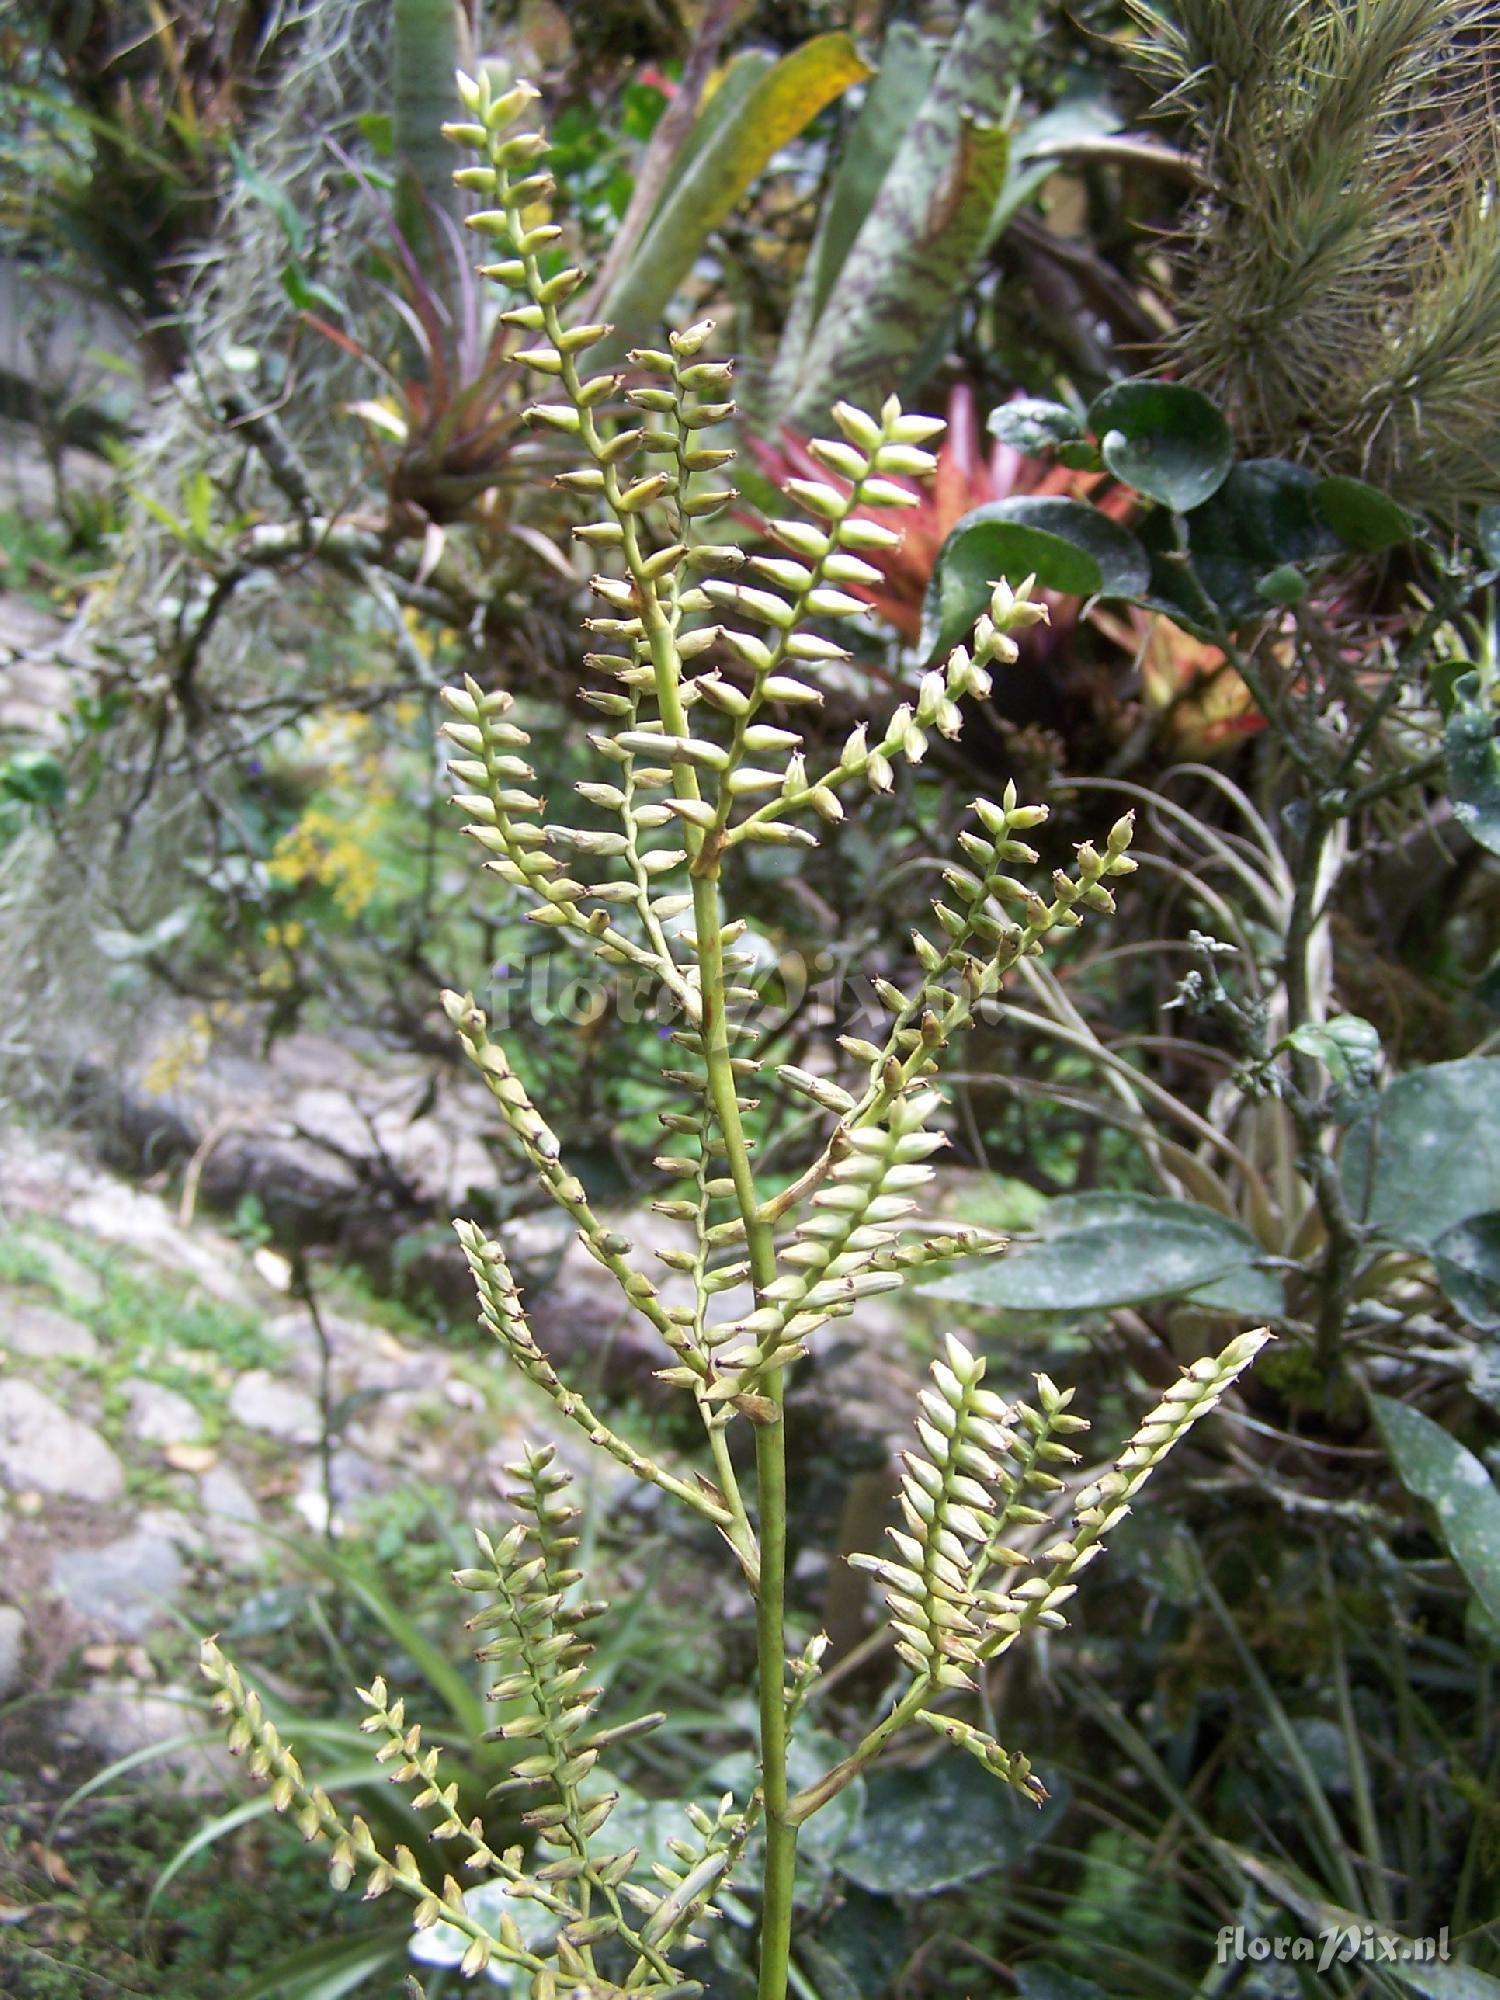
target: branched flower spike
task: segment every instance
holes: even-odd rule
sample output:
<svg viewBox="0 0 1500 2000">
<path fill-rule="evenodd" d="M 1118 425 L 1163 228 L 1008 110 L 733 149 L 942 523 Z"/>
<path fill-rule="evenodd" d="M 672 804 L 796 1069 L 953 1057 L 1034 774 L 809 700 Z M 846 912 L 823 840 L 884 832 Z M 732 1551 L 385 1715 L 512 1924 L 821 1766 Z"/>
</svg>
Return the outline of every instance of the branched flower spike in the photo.
<svg viewBox="0 0 1500 2000">
<path fill-rule="evenodd" d="M 1076 1577 L 1103 1552 L 1103 1536 L 1124 1519 L 1149 1476 L 1196 1422 L 1211 1411 L 1269 1338 L 1261 1330 L 1239 1337 L 1217 1357 L 1195 1362 L 1136 1432 L 1113 1467 L 1075 1497 L 1071 1532 L 1053 1539 L 1035 1559 L 1010 1547 L 1005 1539 L 1016 1525 L 1045 1530 L 1054 1524 L 1049 1513 L 1025 1497 L 1046 1501 L 1065 1486 L 1046 1466 L 1077 1463 L 1078 1453 L 1061 1440 L 1088 1427 L 1067 1409 L 1073 1394 L 1037 1376 L 1037 1408 L 1020 1401 L 1008 1405 L 981 1386 L 986 1364 L 951 1335 L 921 1398 L 917 1429 L 922 1451 L 906 1454 L 900 1501 L 905 1526 L 889 1530 L 898 1559 L 857 1555 L 850 1562 L 873 1572 L 883 1585 L 900 1655 L 914 1679 L 898 1706 L 1039 1802 L 1046 1795 L 1025 1757 L 1005 1750 L 984 1731 L 923 1705 L 944 1688 L 973 1689 L 983 1663 L 1006 1651 L 1032 1623 L 1059 1629 L 1066 1622 L 1061 1608 L 1077 1591 Z"/>
<path fill-rule="evenodd" d="M 789 1658 L 784 1626 L 787 1534 L 786 1381 L 825 1327 L 933 1260 L 1003 1252 L 992 1233 L 924 1222 L 919 1206 L 946 1134 L 942 1062 L 1020 960 L 1112 904 L 1112 884 L 1132 872 L 1128 817 L 1046 878 L 1029 840 L 1046 808 L 979 797 L 904 979 L 877 982 L 883 1026 L 839 1040 L 848 1069 L 829 1075 L 777 1060 L 760 1045 L 732 893 L 745 848 L 816 846 L 858 801 L 890 790 L 899 761 L 916 763 L 1018 655 L 1014 634 L 1047 615 L 1026 582 L 996 582 L 988 614 L 893 714 L 860 722 L 835 754 L 813 754 L 796 724 L 821 702 L 820 673 L 850 656 L 870 554 L 896 538 L 861 510 L 908 506 L 942 425 L 889 401 L 874 415 L 844 404 L 811 450 L 826 478 L 787 480 L 766 554 L 712 540 L 713 521 L 732 503 L 730 364 L 710 355 L 707 321 L 629 355 L 629 372 L 588 372 L 587 357 L 612 329 L 562 318 L 585 274 L 561 262 L 543 135 L 523 125 L 537 92 L 460 77 L 465 118 L 448 135 L 477 157 L 456 178 L 486 204 L 468 222 L 495 250 L 484 272 L 515 295 L 504 316 L 529 337 L 520 359 L 544 385 L 531 419 L 574 443 L 579 460 L 559 481 L 593 511 L 573 532 L 592 555 L 596 775 L 576 785 L 585 813 L 553 807 L 507 693 L 470 680 L 446 692 L 456 807 L 512 907 L 583 953 L 655 986 L 673 1026 L 657 1209 L 688 1232 L 654 1257 L 687 1285 L 666 1290 L 627 1236 L 595 1212 L 556 1135 L 470 995 L 445 993 L 445 1012 L 529 1172 L 662 1344 L 661 1378 L 692 1401 L 706 1465 L 681 1469 L 628 1440 L 569 1385 L 537 1339 L 501 1247 L 469 1221 L 456 1224 L 486 1325 L 507 1359 L 587 1442 L 714 1525 L 732 1549 L 756 1602 L 760 1780 L 748 1797 L 687 1809 L 684 1834 L 653 1869 L 611 1837 L 615 1761 L 654 1716 L 600 1727 L 584 1632 L 598 1608 L 580 1600 L 573 1504 L 552 1450 L 533 1450 L 515 1466 L 514 1520 L 457 1580 L 487 1601 L 477 1617 L 502 1739 L 518 1756 L 495 1809 L 520 1810 L 519 1841 L 497 1846 L 381 1678 L 363 1694 L 378 1753 L 467 1871 L 501 1884 L 504 1915 L 481 1922 L 453 1876 L 381 1847 L 306 1780 L 252 1691 L 210 1642 L 203 1663 L 237 1746 L 311 1838 L 330 1844 L 335 1879 L 411 1896 L 416 1924 L 449 1923 L 464 1941 L 466 1973 L 505 1964 L 527 1971 L 536 2000 L 666 2000 L 700 1990 L 680 1969 L 756 1830 L 761 1834 L 759 2000 L 786 2000 L 798 1829 L 908 1726 L 937 1732 L 1033 1799 L 1043 1795 L 1029 1760 L 959 1713 L 992 1662 L 1034 1625 L 1058 1626 L 1080 1575 L 1161 1459 L 1248 1365 L 1264 1335 L 1247 1335 L 1189 1370 L 1111 1468 L 1078 1495 L 1065 1533 L 1052 1524 L 1081 1422 L 1044 1376 L 1031 1403 L 1003 1401 L 983 1386 L 984 1361 L 951 1339 L 921 1400 L 917 1445 L 906 1457 L 893 1555 L 859 1559 L 879 1577 L 908 1685 L 856 1749 L 797 1796 L 788 1787 L 788 1743 L 819 1673 L 821 1634 Z M 764 1186 L 745 1117 L 768 1092 L 822 1115 L 824 1128 L 791 1185 Z"/>
</svg>

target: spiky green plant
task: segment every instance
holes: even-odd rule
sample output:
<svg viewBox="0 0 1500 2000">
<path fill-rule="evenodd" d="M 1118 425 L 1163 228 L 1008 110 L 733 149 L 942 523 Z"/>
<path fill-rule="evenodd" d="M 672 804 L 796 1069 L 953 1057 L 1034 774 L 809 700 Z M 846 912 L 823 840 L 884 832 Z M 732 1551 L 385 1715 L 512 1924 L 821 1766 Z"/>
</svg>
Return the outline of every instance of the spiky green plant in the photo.
<svg viewBox="0 0 1500 2000">
<path fill-rule="evenodd" d="M 648 1871 L 611 1841 L 608 1755 L 626 1732 L 595 1729 L 581 1628 L 598 1608 L 578 1601 L 571 1505 L 550 1449 L 516 1465 L 518 1520 L 456 1581 L 479 1594 L 503 1735 L 523 1747 L 512 1782 L 538 1799 L 523 1816 L 536 1847 L 495 1851 L 477 1820 L 465 1825 L 433 1751 L 379 1678 L 365 1692 L 368 1729 L 468 1868 L 501 1884 L 507 1912 L 494 1922 L 467 1900 L 456 1874 L 437 1884 L 308 1784 L 251 1690 L 211 1641 L 203 1661 L 237 1746 L 310 1838 L 331 1844 L 334 1880 L 411 1896 L 418 1924 L 448 1922 L 467 1940 L 466 1971 L 504 1964 L 530 1973 L 536 2000 L 685 1995 L 701 1990 L 680 1967 L 757 1830 L 761 1857 L 760 2000 L 785 2000 L 798 1832 L 908 1725 L 937 1732 L 1031 1798 L 1042 1794 L 1030 1762 L 961 1712 L 988 1664 L 1035 1626 L 1060 1627 L 1077 1578 L 1165 1455 L 1251 1361 L 1265 1335 L 1249 1334 L 1187 1370 L 1109 1469 L 1069 1496 L 1070 1519 L 1054 1519 L 1082 1423 L 1044 1377 L 1032 1408 L 983 1387 L 984 1361 L 950 1338 L 922 1397 L 890 1558 L 874 1560 L 907 1682 L 889 1710 L 844 1760 L 798 1794 L 788 1786 L 788 1742 L 823 1653 L 818 1639 L 789 1661 L 784 1624 L 788 1509 L 784 1384 L 822 1327 L 931 1261 L 1003 1248 L 985 1233 L 923 1225 L 914 1200 L 942 1143 L 940 1062 L 1011 968 L 1053 933 L 1113 907 L 1107 883 L 1130 872 L 1128 819 L 1039 892 L 1007 871 L 1039 859 L 1023 838 L 1046 809 L 979 799 L 907 990 L 879 986 L 889 1019 L 880 1040 L 843 1037 L 851 1079 L 762 1062 L 724 890 L 752 844 L 810 845 L 851 796 L 891 786 L 895 759 L 920 759 L 930 730 L 958 734 L 962 699 L 988 691 L 990 665 L 1015 658 L 1013 631 L 1045 615 L 1026 587 L 996 586 L 990 612 L 880 730 L 860 725 L 826 769 L 810 771 L 796 733 L 768 717 L 818 702 L 818 667 L 848 656 L 819 629 L 861 609 L 843 586 L 868 579 L 862 551 L 895 539 L 855 510 L 910 504 L 909 478 L 929 471 L 935 422 L 888 403 L 877 417 L 840 405 L 837 437 L 810 447 L 839 482 L 788 480 L 794 515 L 771 526 L 786 555 L 752 559 L 753 584 L 725 576 L 743 560 L 703 531 L 734 497 L 703 431 L 729 414 L 727 363 L 704 359 L 704 324 L 634 356 L 636 426 L 608 419 L 626 380 L 579 370 L 604 326 L 565 327 L 559 312 L 583 274 L 541 263 L 560 232 L 533 215 L 550 190 L 540 134 L 515 128 L 536 93 L 524 84 L 500 97 L 462 78 L 468 122 L 450 135 L 482 156 L 460 179 L 493 204 L 471 220 L 505 252 L 486 272 L 526 296 L 508 317 L 536 338 L 524 359 L 552 386 L 535 419 L 577 441 L 588 462 L 563 477 L 600 507 L 579 538 L 604 552 L 594 706 L 601 777 L 578 788 L 610 830 L 547 821 L 509 695 L 468 682 L 448 693 L 459 807 L 492 868 L 542 923 L 605 963 L 650 978 L 675 1014 L 664 1193 L 654 1206 L 687 1227 L 691 1246 L 656 1253 L 691 1282 L 691 1304 L 669 1304 L 630 1242 L 601 1219 L 471 996 L 446 994 L 446 1012 L 537 1180 L 665 1345 L 662 1378 L 692 1399 L 713 1475 L 677 1471 L 617 1432 L 564 1381 L 536 1339 L 502 1248 L 471 1222 L 457 1224 L 486 1323 L 511 1361 L 591 1443 L 719 1529 L 753 1592 L 757 1611 L 760 1781 L 750 1797 L 687 1812 L 674 1863 Z M 771 1187 L 757 1171 L 744 1120 L 762 1089 L 810 1100 L 829 1120 L 825 1143 L 793 1183 Z M 753 1480 L 743 1485 L 729 1433 L 753 1433 Z"/>
<path fill-rule="evenodd" d="M 1500 498 L 1500 135 L 1494 112 L 1500 73 L 1500 22 L 1488 0 L 1175 0 L 1170 9 L 1131 0 L 1144 34 L 1136 49 L 1164 90 L 1163 109 L 1181 116 L 1201 162 L 1207 191 L 1187 216 L 1176 265 L 1179 351 L 1186 374 L 1231 409 L 1246 443 L 1372 479 L 1409 504 L 1441 516 Z"/>
</svg>

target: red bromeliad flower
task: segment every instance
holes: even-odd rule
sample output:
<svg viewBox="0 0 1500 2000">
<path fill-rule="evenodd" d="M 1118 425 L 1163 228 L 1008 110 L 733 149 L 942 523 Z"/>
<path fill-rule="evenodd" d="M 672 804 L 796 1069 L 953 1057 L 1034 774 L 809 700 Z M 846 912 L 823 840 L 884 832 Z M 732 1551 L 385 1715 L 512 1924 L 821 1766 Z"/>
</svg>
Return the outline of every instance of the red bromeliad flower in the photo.
<svg viewBox="0 0 1500 2000">
<path fill-rule="evenodd" d="M 1174 751 L 1188 758 L 1210 757 L 1265 727 L 1264 719 L 1243 679 L 1228 663 L 1222 650 L 1178 627 L 1165 617 L 1132 605 L 1121 616 L 1099 611 L 1094 622 L 1103 635 L 1136 658 L 1143 704 L 1160 718 L 1161 735 Z"/>
<path fill-rule="evenodd" d="M 864 552 L 864 559 L 884 572 L 881 585 L 846 584 L 851 593 L 866 600 L 909 642 L 919 638 L 923 601 L 945 540 L 959 521 L 976 507 L 1017 495 L 1087 498 L 1106 481 L 1104 473 L 1082 472 L 1021 455 L 1015 448 L 996 442 L 986 457 L 970 385 L 958 382 L 950 392 L 945 432 L 931 480 L 923 485 L 899 478 L 919 499 L 911 509 L 860 507 L 856 516 L 877 521 L 903 536 L 899 548 Z M 831 482 L 835 477 L 808 452 L 806 436 L 784 427 L 779 446 L 751 438 L 747 447 L 761 470 L 779 484 L 789 476 Z M 1067 603 L 1045 592 L 1052 610 L 1053 626 L 1034 626 L 1023 637 L 1022 643 L 1046 647 L 1048 633 L 1072 622 Z M 1132 501 L 1126 491 L 1113 485 L 1096 504 L 1117 519 L 1128 514 Z"/>
<path fill-rule="evenodd" d="M 958 382 L 950 391 L 946 430 L 931 480 L 925 486 L 901 479 L 919 499 L 912 509 L 859 508 L 858 514 L 881 522 L 903 537 L 897 548 L 863 551 L 864 559 L 884 573 L 880 584 L 842 586 L 867 602 L 910 643 L 919 640 L 923 602 L 945 541 L 961 519 L 977 507 L 1018 495 L 1089 499 L 1112 519 L 1127 520 L 1135 503 L 1132 494 L 1100 471 L 1082 471 L 1026 455 L 999 441 L 985 454 L 971 386 Z M 1123 617 L 1095 608 L 1088 621 L 1100 635 L 1136 660 L 1146 706 L 1162 713 L 1169 740 L 1185 755 L 1211 755 L 1265 726 L 1245 685 L 1217 649 L 1195 639 L 1163 617 L 1132 606 Z M 751 438 L 747 446 L 762 471 L 779 483 L 790 475 L 830 482 L 835 476 L 811 455 L 804 435 L 784 428 L 779 447 Z M 1077 620 L 1076 601 L 1041 592 L 1051 611 L 1050 623 L 1033 627 L 1018 636 L 1023 652 L 1036 659 L 1054 651 Z"/>
</svg>

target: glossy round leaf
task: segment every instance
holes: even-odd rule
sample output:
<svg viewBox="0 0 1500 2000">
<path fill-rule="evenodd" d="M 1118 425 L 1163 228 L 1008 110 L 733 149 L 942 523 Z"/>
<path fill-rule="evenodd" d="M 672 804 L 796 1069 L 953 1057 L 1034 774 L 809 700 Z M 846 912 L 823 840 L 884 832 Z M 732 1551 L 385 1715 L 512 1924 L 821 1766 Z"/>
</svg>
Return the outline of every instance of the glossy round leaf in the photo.
<svg viewBox="0 0 1500 2000">
<path fill-rule="evenodd" d="M 1201 636 L 1212 637 L 1216 614 L 1231 628 L 1265 619 L 1270 605 L 1263 586 L 1270 575 L 1329 559 L 1341 550 L 1336 537 L 1313 512 L 1310 497 L 1317 475 L 1285 459 L 1260 459 L 1237 463 L 1214 495 L 1185 516 L 1192 574 L 1170 556 L 1177 544 L 1171 520 L 1159 513 L 1144 526 L 1143 538 L 1153 555 L 1152 600 L 1155 606 Z"/>
<path fill-rule="evenodd" d="M 1089 425 L 1099 439 L 1104 462 L 1118 479 L 1177 512 L 1186 512 L 1206 501 L 1223 483 L 1233 464 L 1233 438 L 1223 415 L 1205 395 L 1182 385 L 1142 379 L 1115 384 L 1096 398 L 1089 411 Z"/>
<path fill-rule="evenodd" d="M 61 761 L 49 751 L 25 749 L 16 752 L 0 766 L 0 794 L 30 805 L 53 806 L 61 803 L 67 791 L 67 773 Z"/>
<path fill-rule="evenodd" d="M 1381 1053 L 1379 1032 L 1369 1021 L 1354 1015 L 1338 1015 L 1323 1023 L 1309 1023 L 1287 1035 L 1286 1045 L 1314 1058 L 1328 1071 L 1332 1082 L 1330 1106 L 1337 1120 L 1345 1123 L 1364 1112 L 1372 1103 Z"/>
<path fill-rule="evenodd" d="M 1260 578 L 1256 586 L 1257 594 L 1269 604 L 1284 607 L 1295 605 L 1306 597 L 1308 586 L 1308 580 L 1294 564 L 1283 564 Z"/>
<path fill-rule="evenodd" d="M 988 420 L 989 431 L 1000 442 L 1028 455 L 1037 456 L 1058 446 L 1083 440 L 1084 434 L 1082 426 L 1074 412 L 1062 404 L 1039 398 L 1017 398 L 994 409 Z"/>
<path fill-rule="evenodd" d="M 1481 1461 L 1440 1425 L 1413 1407 L 1378 1394 L 1370 1402 L 1398 1475 L 1408 1490 L 1434 1508 L 1439 1533 L 1493 1625 L 1500 1625 L 1500 1493 Z"/>
<path fill-rule="evenodd" d="M 927 656 L 964 641 L 977 618 L 986 610 L 996 581 L 1016 583 L 1032 574 L 1041 588 L 1074 597 L 1134 597 L 1146 590 L 1150 572 L 1146 554 L 1135 537 L 1097 509 L 1071 499 L 1022 496 L 978 507 L 956 523 L 940 551 L 924 605 L 921 644 Z"/>
<path fill-rule="evenodd" d="M 1416 518 L 1387 495 L 1363 481 L 1347 476 L 1333 476 L 1316 481 L 1310 498 L 1317 513 L 1347 547 L 1361 553 L 1371 553 L 1411 541 L 1420 529 Z"/>
</svg>

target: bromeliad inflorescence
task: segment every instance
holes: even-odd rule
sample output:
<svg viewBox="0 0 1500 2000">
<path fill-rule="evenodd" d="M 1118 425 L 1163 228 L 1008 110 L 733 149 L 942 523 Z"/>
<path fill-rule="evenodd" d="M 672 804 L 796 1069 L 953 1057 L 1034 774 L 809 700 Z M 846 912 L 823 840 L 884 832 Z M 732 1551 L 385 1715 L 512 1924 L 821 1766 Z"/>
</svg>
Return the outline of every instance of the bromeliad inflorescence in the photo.
<svg viewBox="0 0 1500 2000">
<path fill-rule="evenodd" d="M 532 341 L 519 357 L 546 385 L 532 419 L 574 441 L 581 463 L 560 478 L 597 511 L 575 534 L 599 559 L 589 685 L 599 776 L 578 786 L 591 824 L 551 818 L 510 695 L 470 680 L 446 693 L 457 805 L 491 868 L 537 923 L 659 986 L 677 1022 L 665 1075 L 681 1106 L 665 1114 L 659 1211 L 688 1228 L 688 1244 L 654 1254 L 690 1285 L 667 1296 L 635 1247 L 599 1214 L 471 995 L 445 994 L 446 1012 L 535 1178 L 663 1343 L 662 1377 L 695 1405 L 713 1474 L 681 1474 L 617 1432 L 563 1379 L 537 1340 L 501 1247 L 470 1221 L 456 1224 L 487 1325 L 510 1360 L 591 1443 L 714 1524 L 734 1551 L 757 1601 L 761 1781 L 749 1798 L 687 1809 L 672 1868 L 611 1843 L 608 1756 L 626 1732 L 595 1729 L 568 1499 L 550 1451 L 519 1464 L 518 1520 L 457 1580 L 490 1601 L 478 1618 L 505 1705 L 532 1846 L 494 1850 L 381 1680 L 370 1685 L 368 1727 L 466 1864 L 549 1917 L 541 1927 L 480 1921 L 452 1876 L 438 1887 L 308 1785 L 251 1691 L 212 1645 L 204 1660 L 238 1744 L 311 1837 L 332 1843 L 334 1876 L 412 1895 L 419 1923 L 450 1922 L 466 1941 L 465 1970 L 507 1964 L 530 1973 L 536 1996 L 684 1995 L 701 1990 L 680 1968 L 755 1834 L 761 1858 L 760 2000 L 786 1994 L 797 1830 L 910 1723 L 939 1732 L 1033 1799 L 1043 1794 L 1029 1762 L 959 1713 L 989 1663 L 1033 1625 L 1058 1626 L 1077 1579 L 1158 1462 L 1250 1362 L 1265 1336 L 1247 1335 L 1186 1373 L 1109 1470 L 1074 1498 L 1070 1526 L 1052 1521 L 1081 1422 L 1045 1377 L 1032 1407 L 983 1388 L 984 1361 L 951 1338 L 923 1396 L 891 1556 L 865 1559 L 883 1586 L 906 1687 L 850 1757 L 796 1796 L 788 1789 L 787 1737 L 818 1668 L 818 1643 L 789 1663 L 783 1627 L 787 1523 L 784 1384 L 823 1327 L 933 1261 L 1003 1250 L 989 1233 L 922 1222 L 918 1202 L 943 1143 L 942 1059 L 1015 965 L 1057 932 L 1113 907 L 1109 884 L 1132 871 L 1128 818 L 1038 889 L 1030 833 L 1046 808 L 979 798 L 905 986 L 878 981 L 884 1029 L 841 1038 L 847 1073 L 820 1074 L 762 1055 L 739 945 L 746 927 L 724 903 L 742 848 L 804 846 L 962 723 L 962 705 L 1017 655 L 1013 633 L 1047 615 L 1026 584 L 997 583 L 988 616 L 883 724 L 864 723 L 824 762 L 805 752 L 796 717 L 821 701 L 819 674 L 850 656 L 830 634 L 864 608 L 847 587 L 875 578 L 865 555 L 895 538 L 859 510 L 907 506 L 941 424 L 888 401 L 877 415 L 838 405 L 835 436 L 809 446 L 827 479 L 786 481 L 787 515 L 768 523 L 778 553 L 747 555 L 711 531 L 729 505 L 729 363 L 707 358 L 707 322 L 630 355 L 628 373 L 586 368 L 611 329 L 562 319 L 584 273 L 557 265 L 544 137 L 520 124 L 537 92 L 460 78 L 467 121 L 448 135 L 480 157 L 456 176 L 486 204 L 468 223 L 498 249 L 484 273 L 523 298 L 503 315 Z M 768 1090 L 811 1105 L 827 1121 L 823 1141 L 790 1186 L 763 1186 L 745 1132 L 745 1116 Z M 753 1485 L 729 1443 L 736 1423 L 754 1436 Z"/>
</svg>

